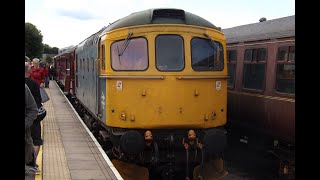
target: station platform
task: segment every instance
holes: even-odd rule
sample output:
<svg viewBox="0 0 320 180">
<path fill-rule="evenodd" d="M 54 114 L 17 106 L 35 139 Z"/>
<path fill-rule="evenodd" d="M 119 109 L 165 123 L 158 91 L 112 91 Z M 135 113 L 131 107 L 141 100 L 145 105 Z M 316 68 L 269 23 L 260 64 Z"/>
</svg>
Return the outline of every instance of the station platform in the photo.
<svg viewBox="0 0 320 180">
<path fill-rule="evenodd" d="M 41 172 L 33 175 L 26 175 L 24 180 L 90 180 L 123 180 L 123 179 L 95 138 L 82 121 L 81 119 L 58 86 L 55 81 L 50 81 L 50 88 L 45 89 L 50 98 L 48 102 L 44 103 L 44 106 L 47 111 L 47 115 L 41 123 L 42 129 L 43 146 L 41 147 L 37 160 Z"/>
</svg>

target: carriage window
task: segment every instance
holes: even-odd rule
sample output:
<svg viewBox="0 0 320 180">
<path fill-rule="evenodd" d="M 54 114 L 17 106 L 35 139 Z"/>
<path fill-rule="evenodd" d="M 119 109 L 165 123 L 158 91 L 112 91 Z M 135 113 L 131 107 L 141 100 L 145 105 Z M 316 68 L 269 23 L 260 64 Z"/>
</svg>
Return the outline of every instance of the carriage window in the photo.
<svg viewBox="0 0 320 180">
<path fill-rule="evenodd" d="M 102 45 L 101 48 L 102 58 L 101 56 L 102 62 L 102 70 L 105 70 L 105 48 L 104 47 L 106 46 Z"/>
<path fill-rule="evenodd" d="M 139 37 L 141 38 L 134 38 L 127 40 L 129 41 L 123 40 L 115 42 L 111 45 L 111 64 L 113 69 L 117 71 L 117 70 L 130 71 L 137 71 L 146 70 L 148 67 L 148 47 L 146 38 L 145 38 Z"/>
<path fill-rule="evenodd" d="M 278 48 L 277 61 L 286 61 L 288 56 L 288 46 L 284 47 L 280 47 Z"/>
<path fill-rule="evenodd" d="M 246 49 L 244 58 L 245 58 L 244 64 L 243 77 L 243 87 L 246 88 L 250 89 L 261 90 L 264 88 L 265 70 L 265 63 L 267 59 L 267 50 L 264 48 L 258 48 L 254 49 Z"/>
<path fill-rule="evenodd" d="M 267 52 L 265 48 L 259 48 L 257 49 L 246 49 L 245 52 L 244 61 L 248 61 L 249 62 L 253 61 L 255 62 L 262 61 L 266 61 L 267 57 Z"/>
<path fill-rule="evenodd" d="M 249 64 L 244 64 L 244 88 L 252 89 L 261 90 L 263 89 L 263 85 L 265 72 L 265 64 L 251 64 L 247 63 Z"/>
<path fill-rule="evenodd" d="M 236 56 L 237 51 L 235 50 L 228 50 L 227 53 L 228 69 L 228 77 L 229 75 L 228 83 L 228 87 L 230 88 L 234 88 L 234 85 L 236 73 L 236 62 L 237 56 Z"/>
<path fill-rule="evenodd" d="M 252 59 L 252 49 L 247 49 L 246 51 L 245 49 L 244 61 L 251 61 Z"/>
<path fill-rule="evenodd" d="M 257 61 L 266 61 L 267 59 L 267 52 L 265 48 L 260 48 L 262 49 L 258 49 L 258 54 Z"/>
<path fill-rule="evenodd" d="M 227 53 L 228 62 L 235 62 L 237 59 L 237 55 L 236 57 L 237 53 L 236 55 L 237 51 L 235 50 L 228 50 Z"/>
<path fill-rule="evenodd" d="M 223 57 L 223 49 L 222 44 L 216 41 L 212 42 L 208 39 L 197 38 L 193 38 L 191 41 L 192 59 L 192 68 L 196 71 L 219 71 L 223 70 L 223 64 L 224 66 Z"/>
<path fill-rule="evenodd" d="M 288 61 L 295 61 L 295 46 L 290 46 L 289 49 L 289 54 Z"/>
<path fill-rule="evenodd" d="M 295 94 L 295 46 L 284 46 L 278 48 L 278 54 L 276 76 L 276 91 L 286 93 Z"/>
<path fill-rule="evenodd" d="M 184 69 L 184 64 L 185 66 L 184 59 L 184 46 L 183 39 L 181 36 L 177 35 L 160 35 L 156 37 L 156 66 L 159 71 L 180 71 Z"/>
</svg>

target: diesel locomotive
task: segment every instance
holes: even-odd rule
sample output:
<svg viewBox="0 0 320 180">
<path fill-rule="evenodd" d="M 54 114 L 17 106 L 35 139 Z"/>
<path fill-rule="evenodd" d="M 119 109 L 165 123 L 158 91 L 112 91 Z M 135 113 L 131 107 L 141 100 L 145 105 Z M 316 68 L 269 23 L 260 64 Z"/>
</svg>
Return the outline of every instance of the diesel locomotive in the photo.
<svg viewBox="0 0 320 180">
<path fill-rule="evenodd" d="M 202 168 L 204 164 L 213 163 L 217 170 L 217 174 L 225 174 L 223 167 L 223 152 L 227 144 L 226 132 L 224 128 L 227 118 L 227 81 L 226 40 L 220 28 L 208 21 L 196 15 L 180 9 L 150 9 L 133 13 L 110 24 L 92 35 L 77 45 L 66 50 L 54 57 L 54 65 L 57 70 L 56 80 L 79 113 L 83 120 L 100 142 L 110 158 L 136 164 L 159 173 L 163 179 L 176 179 L 179 168 L 184 167 L 183 172 L 186 172 L 186 178 L 194 179 L 200 178 L 202 173 L 195 174 L 193 168 L 197 167 Z M 194 178 L 189 173 L 194 173 Z"/>
</svg>

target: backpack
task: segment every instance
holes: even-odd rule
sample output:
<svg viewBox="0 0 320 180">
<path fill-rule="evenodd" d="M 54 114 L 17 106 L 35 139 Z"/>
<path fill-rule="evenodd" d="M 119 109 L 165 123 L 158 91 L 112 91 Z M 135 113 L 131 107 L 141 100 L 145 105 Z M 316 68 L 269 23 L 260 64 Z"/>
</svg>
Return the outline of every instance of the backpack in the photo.
<svg viewBox="0 0 320 180">
<path fill-rule="evenodd" d="M 36 119 L 36 121 L 41 121 L 45 118 L 47 113 L 44 107 L 42 105 L 39 109 L 38 107 L 38 115 Z"/>
</svg>

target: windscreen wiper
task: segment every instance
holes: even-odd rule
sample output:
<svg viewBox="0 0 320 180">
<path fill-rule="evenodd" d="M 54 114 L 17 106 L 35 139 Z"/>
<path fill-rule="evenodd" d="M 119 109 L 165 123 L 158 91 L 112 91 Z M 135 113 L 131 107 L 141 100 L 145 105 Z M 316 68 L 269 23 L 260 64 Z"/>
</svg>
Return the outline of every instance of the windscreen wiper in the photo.
<svg viewBox="0 0 320 180">
<path fill-rule="evenodd" d="M 130 42 L 130 37 L 134 34 L 131 32 L 129 32 L 127 38 L 126 38 L 123 46 L 125 47 L 120 51 L 122 52 L 119 52 L 119 49 L 117 45 L 118 51 L 118 55 L 119 57 L 122 56 L 127 47 Z"/>
<path fill-rule="evenodd" d="M 220 51 L 222 51 L 215 41 L 206 33 L 203 34 L 208 37 L 211 41 L 214 46 Z"/>
</svg>

